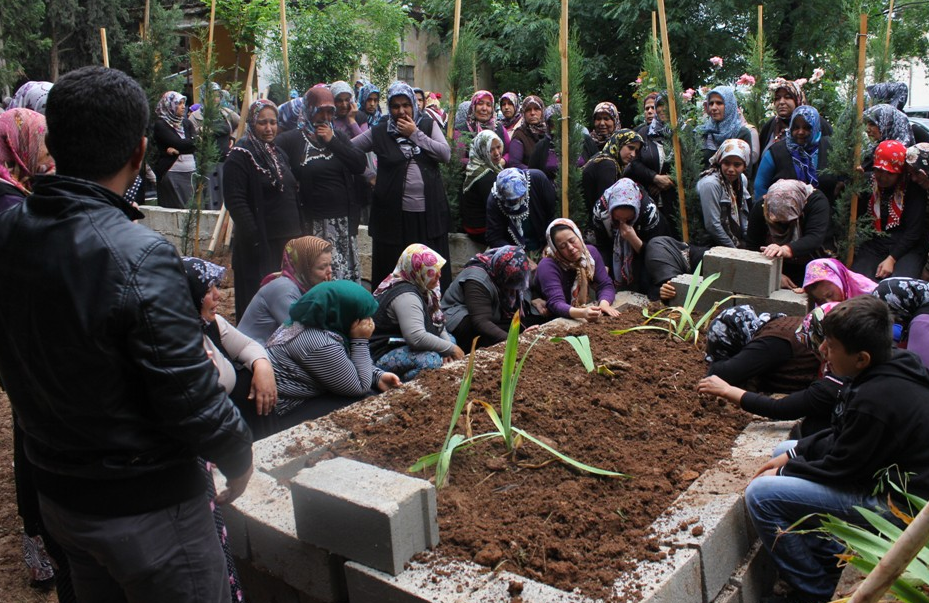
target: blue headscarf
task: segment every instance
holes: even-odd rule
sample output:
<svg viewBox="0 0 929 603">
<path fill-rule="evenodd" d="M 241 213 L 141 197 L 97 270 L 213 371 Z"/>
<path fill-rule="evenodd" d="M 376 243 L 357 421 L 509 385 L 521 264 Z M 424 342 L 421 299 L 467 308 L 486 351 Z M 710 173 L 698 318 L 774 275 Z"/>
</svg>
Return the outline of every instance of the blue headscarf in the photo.
<svg viewBox="0 0 929 603">
<path fill-rule="evenodd" d="M 375 93 L 380 95 L 380 90 L 374 83 L 366 83 L 361 89 L 358 97 L 359 115 L 364 114 L 367 120 L 368 126 L 373 128 L 381 120 L 382 114 L 379 104 L 374 114 L 368 114 L 366 110 L 366 102 L 369 96 Z M 415 95 L 413 98 L 415 107 Z"/>
<path fill-rule="evenodd" d="M 387 94 L 387 98 L 388 108 L 391 99 L 397 96 L 404 96 L 408 98 L 412 104 L 413 114 L 412 118 L 414 123 L 418 125 L 421 118 L 421 112 L 418 106 L 413 88 L 403 81 L 396 81 L 389 86 Z M 388 132 L 393 134 L 397 133 L 395 120 L 389 114 L 388 119 Z"/>
<path fill-rule="evenodd" d="M 718 86 L 708 93 L 707 99 L 715 94 L 721 97 L 724 103 L 724 118 L 718 122 L 708 117 L 701 129 L 704 135 L 704 148 L 715 150 L 727 139 L 736 138 L 738 133 L 742 126 L 736 98 L 734 88 L 729 86 Z"/>
<path fill-rule="evenodd" d="M 792 158 L 797 179 L 815 187 L 819 184 L 817 175 L 819 143 L 822 135 L 821 130 L 821 119 L 817 110 L 809 105 L 799 105 L 792 113 L 789 126 L 786 135 L 786 142 L 787 148 Z M 811 127 L 811 133 L 809 141 L 805 145 L 801 145 L 793 139 L 792 132 L 794 121 L 800 115 Z"/>
</svg>

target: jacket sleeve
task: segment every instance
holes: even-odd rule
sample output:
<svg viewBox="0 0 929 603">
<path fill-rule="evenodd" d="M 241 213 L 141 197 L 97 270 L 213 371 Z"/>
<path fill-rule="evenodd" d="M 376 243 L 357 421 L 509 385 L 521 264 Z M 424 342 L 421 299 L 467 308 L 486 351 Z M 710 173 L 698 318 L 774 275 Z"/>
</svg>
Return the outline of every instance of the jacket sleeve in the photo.
<svg viewBox="0 0 929 603">
<path fill-rule="evenodd" d="M 801 220 L 803 225 L 802 234 L 797 240 L 789 244 L 794 256 L 799 257 L 806 256 L 825 246 L 829 227 L 831 210 L 828 200 L 821 191 L 814 190 L 805 206 Z"/>
<path fill-rule="evenodd" d="M 744 384 L 754 377 L 771 372 L 790 360 L 793 356 L 791 344 L 785 340 L 775 337 L 761 337 L 750 341 L 736 354 L 730 358 L 714 362 L 709 366 L 708 375 L 715 375 L 733 385 L 740 386 Z"/>
<path fill-rule="evenodd" d="M 917 188 L 911 184 L 906 192 L 906 196 L 900 227 L 903 231 L 901 236 L 896 237 L 891 246 L 890 255 L 897 261 L 915 248 L 925 240 L 926 228 L 925 222 L 926 212 L 926 193 L 920 188 L 917 194 L 911 194 Z"/>
<path fill-rule="evenodd" d="M 587 245 L 588 250 L 595 261 L 594 283 L 596 288 L 597 296 L 598 301 L 608 301 L 611 305 L 615 302 L 616 292 L 615 287 L 612 280 L 609 275 L 604 261 L 599 251 L 594 245 Z"/>
<path fill-rule="evenodd" d="M 154 244 L 136 264 L 130 277 L 125 316 L 128 322 L 127 355 L 136 366 L 143 384 L 138 403 L 147 406 L 146 411 L 154 420 L 161 423 L 166 434 L 179 440 L 198 455 L 215 463 L 227 479 L 241 476 L 251 465 L 251 434 L 232 402 L 220 386 L 215 368 L 205 353 L 198 315 L 190 299 L 185 271 L 173 247 L 164 239 Z"/>
<path fill-rule="evenodd" d="M 776 420 L 788 420 L 797 419 L 809 416 L 828 419 L 831 415 L 838 398 L 841 383 L 829 377 L 814 381 L 807 389 L 792 393 L 782 399 L 775 399 L 754 392 L 746 392 L 740 402 L 742 409 L 757 415 Z"/>
<path fill-rule="evenodd" d="M 776 172 L 776 167 L 770 149 L 767 149 L 764 153 L 758 166 L 754 181 L 754 193 L 756 198 L 760 200 L 767 192 L 771 184 Z"/>
<path fill-rule="evenodd" d="M 509 157 L 505 167 L 511 167 L 523 169 L 527 169 L 528 167 L 524 162 L 526 158 L 524 157 L 525 153 L 524 145 L 520 139 L 513 138 L 511 141 L 509 149 Z"/>
<path fill-rule="evenodd" d="M 757 200 L 750 211 L 746 236 L 746 248 L 753 251 L 760 251 L 761 247 L 766 245 L 768 231 L 763 212 L 763 201 Z"/>
<path fill-rule="evenodd" d="M 474 332 L 482 338 L 483 345 L 489 345 L 507 340 L 507 332 L 500 328 L 493 320 L 494 311 L 492 299 L 486 288 L 477 281 L 467 280 L 462 285 L 467 308 Z"/>
<path fill-rule="evenodd" d="M 396 296 L 388 309 L 388 317 L 392 314 L 400 328 L 403 338 L 412 351 L 433 351 L 443 355 L 448 353 L 454 345 L 450 341 L 429 332 L 423 324 L 424 306 L 422 299 L 417 293 L 407 292 Z"/>
<path fill-rule="evenodd" d="M 450 147 L 437 123 L 434 120 L 432 126 L 432 132 L 428 133 L 416 129 L 410 139 L 423 150 L 428 155 L 441 163 L 448 163 L 451 156 L 451 151 Z"/>
<path fill-rule="evenodd" d="M 367 167 L 367 159 L 365 153 L 359 148 L 353 145 L 343 133 L 339 132 L 335 132 L 329 144 L 329 147 L 351 173 L 355 175 L 363 175 Z"/>
<path fill-rule="evenodd" d="M 233 220 L 236 235 L 239 239 L 239 244 L 252 245 L 257 245 L 259 238 L 258 228 L 255 216 L 252 210 L 249 197 L 252 190 L 251 177 L 257 177 L 257 174 L 251 174 L 247 166 L 237 157 L 232 156 L 242 153 L 233 150 L 230 157 L 225 163 L 223 170 L 223 180 L 224 202 Z"/>
<path fill-rule="evenodd" d="M 536 277 L 549 311 L 556 316 L 569 318 L 571 305 L 565 296 L 561 279 L 561 270 L 552 258 L 542 258 L 538 265 L 536 272 Z"/>
<path fill-rule="evenodd" d="M 342 396 L 357 396 L 365 394 L 372 387 L 375 371 L 367 339 L 351 339 L 348 355 L 342 344 L 334 340 L 328 345 L 323 346 L 308 354 L 300 354 L 300 357 L 295 359 L 303 368 L 317 380 L 326 391 Z"/>
<path fill-rule="evenodd" d="M 511 244 L 506 229 L 506 219 L 495 202 L 492 194 L 488 194 L 486 202 L 486 228 L 485 239 L 489 247 L 498 247 Z"/>
</svg>

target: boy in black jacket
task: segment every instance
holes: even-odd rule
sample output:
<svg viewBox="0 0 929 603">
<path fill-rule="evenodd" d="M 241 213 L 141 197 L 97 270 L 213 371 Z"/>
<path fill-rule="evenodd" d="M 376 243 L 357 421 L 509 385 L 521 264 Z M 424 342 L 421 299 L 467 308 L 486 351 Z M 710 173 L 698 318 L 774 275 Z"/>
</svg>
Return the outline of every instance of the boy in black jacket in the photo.
<svg viewBox="0 0 929 603">
<path fill-rule="evenodd" d="M 923 440 L 929 428 L 929 373 L 915 354 L 892 350 L 892 320 L 887 305 L 872 296 L 859 296 L 837 306 L 824 319 L 825 340 L 820 349 L 835 374 L 851 379 L 836 407 L 832 428 L 807 437 L 763 465 L 746 490 L 745 498 L 750 516 L 763 543 L 773 557 L 781 575 L 796 590 L 793 598 L 787 600 L 799 602 L 830 601 L 841 571 L 834 556 L 842 551 L 841 545 L 815 534 L 779 533 L 805 516 L 825 512 L 852 523 L 862 524 L 863 519 L 853 506 L 868 508 L 889 516 L 886 503 L 877 493 L 881 471 L 889 467 L 888 476 L 913 494 L 923 497 L 929 496 L 929 449 Z M 900 481 L 906 475 L 906 485 Z"/>
</svg>

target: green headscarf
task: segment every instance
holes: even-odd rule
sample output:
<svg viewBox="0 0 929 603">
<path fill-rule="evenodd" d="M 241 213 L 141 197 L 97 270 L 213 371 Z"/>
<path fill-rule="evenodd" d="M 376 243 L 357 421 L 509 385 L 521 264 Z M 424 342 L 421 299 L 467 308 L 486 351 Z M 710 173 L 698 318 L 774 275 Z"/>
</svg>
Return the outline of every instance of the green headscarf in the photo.
<svg viewBox="0 0 929 603">
<path fill-rule="evenodd" d="M 353 281 L 337 280 L 320 283 L 312 288 L 290 307 L 290 320 L 284 324 L 288 326 L 297 321 L 305 327 L 332 331 L 341 335 L 347 342 L 352 324 L 357 320 L 373 316 L 378 306 L 371 293 Z"/>
</svg>

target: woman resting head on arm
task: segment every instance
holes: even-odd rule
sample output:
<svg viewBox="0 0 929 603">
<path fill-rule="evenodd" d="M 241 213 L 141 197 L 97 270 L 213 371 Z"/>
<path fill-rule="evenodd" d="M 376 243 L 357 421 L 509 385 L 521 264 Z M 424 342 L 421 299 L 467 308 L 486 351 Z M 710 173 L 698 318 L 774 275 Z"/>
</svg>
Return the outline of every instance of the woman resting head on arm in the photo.
<svg viewBox="0 0 929 603">
<path fill-rule="evenodd" d="M 841 302 L 856 296 L 870 294 L 878 284 L 862 275 L 848 269 L 838 260 L 830 258 L 812 260 L 806 267 L 802 290 L 807 296 L 809 310 L 829 302 Z"/>
</svg>

